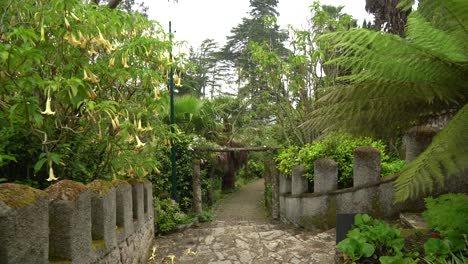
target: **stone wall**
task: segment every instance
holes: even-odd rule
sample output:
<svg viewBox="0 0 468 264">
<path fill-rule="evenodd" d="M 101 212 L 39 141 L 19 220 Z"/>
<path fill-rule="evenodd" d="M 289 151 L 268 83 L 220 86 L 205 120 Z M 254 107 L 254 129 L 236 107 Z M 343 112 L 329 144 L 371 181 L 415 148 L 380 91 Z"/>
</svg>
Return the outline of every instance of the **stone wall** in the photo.
<svg viewBox="0 0 468 264">
<path fill-rule="evenodd" d="M 394 204 L 394 198 L 395 194 L 394 183 L 398 175 L 380 178 L 380 152 L 372 147 L 362 147 L 354 150 L 353 187 L 345 189 L 337 190 L 338 167 L 335 161 L 327 159 L 321 159 L 314 162 L 314 193 L 307 193 L 307 187 L 308 183 L 303 175 L 305 170 L 300 166 L 293 169 L 292 176 L 280 175 L 280 186 L 279 190 L 280 202 L 280 216 L 282 221 L 290 223 L 313 230 L 323 230 L 335 227 L 337 214 L 367 213 L 376 217 L 389 218 L 397 216 L 401 211 L 412 210 L 420 210 L 424 208 L 423 198 L 415 198 L 404 203 Z M 429 143 L 426 136 L 435 134 L 423 129 L 411 130 L 408 137 L 406 144 L 420 144 L 424 146 L 407 146 L 407 161 L 409 162 L 422 152 Z M 460 177 L 452 177 L 449 182 L 445 183 L 443 188 L 435 188 L 431 194 L 436 195 L 448 192 L 466 192 L 468 188 L 468 170 Z M 419 130 L 423 135 L 419 135 Z"/>
<path fill-rule="evenodd" d="M 47 263 L 108 264 L 146 263 L 154 238 L 154 214 L 152 194 L 152 186 L 150 182 L 141 180 L 108 182 L 99 180 L 94 181 L 86 186 L 80 183 L 68 180 L 63 180 L 42 191 L 27 186 L 14 184 L 0 184 L 0 262 L 6 264 L 20 263 L 24 264 L 33 263 Z"/>
</svg>

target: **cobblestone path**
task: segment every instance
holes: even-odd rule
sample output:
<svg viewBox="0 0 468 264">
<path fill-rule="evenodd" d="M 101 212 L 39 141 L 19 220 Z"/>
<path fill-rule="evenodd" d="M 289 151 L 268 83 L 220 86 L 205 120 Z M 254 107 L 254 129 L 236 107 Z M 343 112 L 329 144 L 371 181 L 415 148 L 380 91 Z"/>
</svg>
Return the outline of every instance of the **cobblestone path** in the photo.
<svg viewBox="0 0 468 264">
<path fill-rule="evenodd" d="M 313 263 L 322 264 L 333 263 L 335 239 L 334 229 L 321 233 L 314 233 L 283 224 L 270 222 L 267 217 L 262 205 L 263 189 L 263 180 L 258 180 L 229 195 L 220 202 L 216 210 L 216 220 L 210 223 L 205 223 L 178 233 L 157 237 L 155 253 L 156 257 L 152 264 L 168 263 L 207 264 L 224 264 L 247 263 L 259 264 L 286 263 Z"/>
</svg>

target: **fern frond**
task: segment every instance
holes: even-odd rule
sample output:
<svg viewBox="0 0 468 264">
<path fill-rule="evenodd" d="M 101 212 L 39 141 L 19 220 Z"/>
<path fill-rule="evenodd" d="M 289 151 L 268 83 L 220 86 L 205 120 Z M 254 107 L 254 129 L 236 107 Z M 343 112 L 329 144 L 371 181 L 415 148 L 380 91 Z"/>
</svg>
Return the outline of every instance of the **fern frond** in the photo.
<svg viewBox="0 0 468 264">
<path fill-rule="evenodd" d="M 430 146 L 425 151 L 406 167 L 395 183 L 396 191 L 396 201 L 400 202 L 428 191 L 432 191 L 435 185 L 444 186 L 445 182 L 453 177 L 462 175 L 463 172 L 468 169 L 468 104 L 461 109 L 449 123 L 447 127 L 437 134 Z"/>
<path fill-rule="evenodd" d="M 423 1 L 422 11 L 413 12 L 408 19 L 406 39 L 395 35 L 361 29 L 354 29 L 344 32 L 336 32 L 323 36 L 318 40 L 333 46 L 341 56 L 327 63 L 338 65 L 352 73 L 337 80 L 351 85 L 331 88 L 317 103 L 317 108 L 311 115 L 303 126 L 308 128 L 329 129 L 343 127 L 360 132 L 371 132 L 382 135 L 389 133 L 394 129 L 405 130 L 426 115 L 448 109 L 455 110 L 459 109 L 468 102 L 468 38 L 462 24 L 455 21 L 467 15 L 457 11 L 452 15 L 447 15 L 452 21 L 438 22 L 439 10 L 468 9 L 468 1 L 448 0 Z"/>
</svg>

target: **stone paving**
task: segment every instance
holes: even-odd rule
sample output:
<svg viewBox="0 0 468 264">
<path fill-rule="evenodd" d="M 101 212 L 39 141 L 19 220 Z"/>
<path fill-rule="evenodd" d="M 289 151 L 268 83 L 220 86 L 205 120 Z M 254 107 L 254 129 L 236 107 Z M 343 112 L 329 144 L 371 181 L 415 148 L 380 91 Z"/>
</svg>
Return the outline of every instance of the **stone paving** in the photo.
<svg viewBox="0 0 468 264">
<path fill-rule="evenodd" d="M 335 243 L 335 229 L 320 233 L 314 233 L 279 223 L 274 223 L 267 219 L 261 208 L 262 188 L 263 181 L 260 180 L 246 186 L 239 191 L 230 195 L 220 203 L 216 212 L 217 220 L 211 223 L 205 223 L 181 232 L 159 237 L 156 240 L 153 264 L 168 263 L 231 264 L 242 263 L 269 263 L 334 263 Z"/>
</svg>

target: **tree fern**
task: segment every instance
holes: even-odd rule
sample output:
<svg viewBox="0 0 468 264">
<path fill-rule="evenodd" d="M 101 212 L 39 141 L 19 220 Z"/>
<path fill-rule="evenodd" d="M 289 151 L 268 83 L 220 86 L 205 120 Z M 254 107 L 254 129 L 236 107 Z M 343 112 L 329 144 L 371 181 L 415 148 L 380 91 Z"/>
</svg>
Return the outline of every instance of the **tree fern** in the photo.
<svg viewBox="0 0 468 264">
<path fill-rule="evenodd" d="M 398 179 L 396 183 L 396 189 L 398 194 L 397 201 L 403 201 L 412 196 L 416 196 L 422 192 L 428 191 L 432 191 L 434 187 L 434 182 L 442 187 L 449 178 L 445 176 L 452 177 L 462 175 L 464 171 L 468 169 L 468 105 L 465 105 L 456 115 L 451 121 L 434 139 L 429 148 L 407 166 Z"/>
<path fill-rule="evenodd" d="M 405 38 L 390 34 L 362 29 L 355 29 L 345 32 L 338 32 L 325 35 L 320 40 L 332 45 L 342 55 L 327 63 L 338 65 L 349 70 L 350 74 L 339 78 L 341 85 L 329 89 L 317 103 L 317 108 L 303 126 L 328 130 L 345 127 L 349 130 L 367 134 L 391 135 L 396 134 L 424 121 L 424 117 L 447 110 L 456 111 L 464 107 L 468 99 L 468 14 L 468 0 L 434 0 L 420 2 L 419 8 L 409 16 L 407 25 Z M 398 182 L 399 200 L 406 199 L 411 193 L 416 194 L 432 188 L 434 182 L 443 183 L 444 174 L 450 175 L 465 168 L 467 138 L 459 135 L 466 133 L 467 122 L 463 123 L 450 124 L 429 149 L 432 154 L 425 154 L 406 170 Z M 444 153 L 436 151 L 441 148 L 441 142 L 452 147 L 447 147 Z M 446 154 L 432 159 L 423 158 L 428 155 L 442 154 Z M 457 115 L 467 115 L 465 110 Z M 464 116 L 455 120 L 467 120 Z"/>
</svg>

